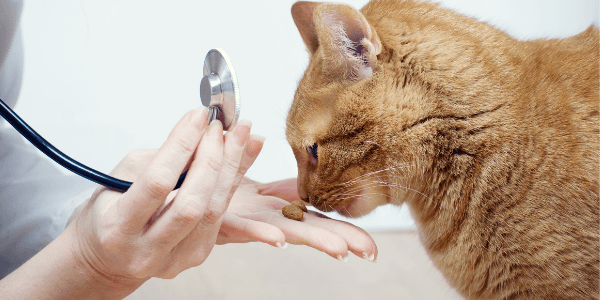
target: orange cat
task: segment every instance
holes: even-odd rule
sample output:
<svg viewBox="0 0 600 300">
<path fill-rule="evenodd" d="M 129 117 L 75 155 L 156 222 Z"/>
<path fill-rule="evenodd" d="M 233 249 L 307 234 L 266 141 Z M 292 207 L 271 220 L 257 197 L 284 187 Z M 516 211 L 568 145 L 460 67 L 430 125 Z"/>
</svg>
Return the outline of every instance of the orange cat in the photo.
<svg viewBox="0 0 600 300">
<path fill-rule="evenodd" d="M 346 5 L 299 2 L 292 7 L 292 15 L 310 54 L 309 65 L 299 85 L 287 119 L 286 135 L 298 162 L 298 190 L 301 198 L 323 211 L 336 210 L 344 215 L 355 217 L 366 214 L 380 204 L 409 204 L 426 251 L 451 285 L 468 299 L 599 299 L 599 215 L 600 211 L 599 184 L 600 127 L 599 112 L 599 29 L 593 26 L 579 35 L 566 39 L 518 41 L 491 26 L 426 2 L 378 0 L 369 3 L 360 11 Z"/>
</svg>

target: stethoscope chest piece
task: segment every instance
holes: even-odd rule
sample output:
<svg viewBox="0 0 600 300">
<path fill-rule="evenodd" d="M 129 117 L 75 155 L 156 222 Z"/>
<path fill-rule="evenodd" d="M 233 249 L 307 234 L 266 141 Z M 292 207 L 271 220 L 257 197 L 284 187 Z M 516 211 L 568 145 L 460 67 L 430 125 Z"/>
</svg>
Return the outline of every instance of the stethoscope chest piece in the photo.
<svg viewBox="0 0 600 300">
<path fill-rule="evenodd" d="M 203 75 L 200 86 L 200 91 L 201 101 L 203 105 L 209 108 L 209 122 L 215 119 L 220 120 L 223 125 L 223 130 L 229 130 L 234 128 L 238 120 L 240 112 L 240 104 L 239 89 L 235 73 L 231 63 L 227 55 L 220 49 L 212 49 L 207 54 L 204 62 Z"/>
<path fill-rule="evenodd" d="M 230 130 L 234 128 L 238 120 L 240 112 L 240 105 L 239 90 L 236 76 L 229 59 L 221 49 L 214 49 L 209 51 L 205 59 L 203 70 L 203 77 L 200 87 L 201 100 L 203 105 L 209 107 L 209 121 L 216 119 L 221 121 L 224 130 Z M 132 183 L 115 178 L 93 169 L 76 161 L 60 151 L 48 142 L 23 121 L 9 106 L 0 99 L 0 115 L 5 119 L 20 133 L 36 147 L 53 160 L 69 170 L 92 181 L 118 191 L 127 191 Z M 173 189 L 179 189 L 185 177 L 186 172 L 181 176 Z"/>
</svg>

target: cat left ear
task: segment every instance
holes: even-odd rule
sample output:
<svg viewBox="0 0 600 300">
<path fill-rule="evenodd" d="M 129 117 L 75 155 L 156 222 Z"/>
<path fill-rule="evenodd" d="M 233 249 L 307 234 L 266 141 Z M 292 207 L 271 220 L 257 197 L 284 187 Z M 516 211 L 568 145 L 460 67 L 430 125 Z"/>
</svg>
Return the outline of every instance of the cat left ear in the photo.
<svg viewBox="0 0 600 300">
<path fill-rule="evenodd" d="M 340 75 L 347 79 L 356 80 L 361 80 L 370 77 L 373 71 L 373 67 L 377 60 L 377 55 L 382 51 L 382 45 L 375 30 L 371 27 L 362 13 L 349 5 L 343 4 L 324 3 L 315 7 L 314 16 L 314 24 L 317 34 L 319 43 L 323 52 L 325 61 L 324 68 L 327 73 Z"/>
<path fill-rule="evenodd" d="M 300 1 L 295 3 L 292 7 L 291 11 L 293 19 L 306 46 L 310 54 L 313 55 L 317 49 L 319 45 L 314 22 L 313 21 L 313 13 L 316 6 L 320 4 L 320 3 L 315 2 Z"/>
</svg>

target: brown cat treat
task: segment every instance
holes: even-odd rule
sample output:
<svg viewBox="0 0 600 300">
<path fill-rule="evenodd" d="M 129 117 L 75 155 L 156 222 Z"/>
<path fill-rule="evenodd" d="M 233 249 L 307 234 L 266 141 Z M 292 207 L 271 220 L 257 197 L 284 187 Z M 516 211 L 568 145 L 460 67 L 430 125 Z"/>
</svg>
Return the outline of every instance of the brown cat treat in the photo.
<svg viewBox="0 0 600 300">
<path fill-rule="evenodd" d="M 308 211 L 305 205 L 299 200 L 294 200 L 291 204 L 296 206 L 300 208 L 303 212 L 307 212 Z"/>
<path fill-rule="evenodd" d="M 303 218 L 303 213 L 302 209 L 297 206 L 290 204 L 282 208 L 282 212 L 285 217 L 292 220 L 301 221 Z"/>
<path fill-rule="evenodd" d="M 299 83 L 287 119 L 286 135 L 298 163 L 298 192 L 301 199 L 324 211 L 336 211 L 350 217 L 363 216 L 382 204 L 408 205 L 419 229 L 420 238 L 429 256 L 454 288 L 467 299 L 599 299 L 600 158 L 599 31 L 596 25 L 571 38 L 518 41 L 490 25 L 445 9 L 434 3 L 409 0 L 378 0 L 370 2 L 359 11 L 345 4 L 298 2 L 292 6 L 292 15 L 310 56 L 308 67 Z"/>
</svg>

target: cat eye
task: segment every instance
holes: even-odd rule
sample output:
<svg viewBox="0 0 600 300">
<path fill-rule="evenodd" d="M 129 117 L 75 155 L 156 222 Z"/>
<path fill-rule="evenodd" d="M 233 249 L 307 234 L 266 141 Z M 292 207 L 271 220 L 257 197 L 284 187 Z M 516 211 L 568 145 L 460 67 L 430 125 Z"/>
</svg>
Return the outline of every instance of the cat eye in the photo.
<svg viewBox="0 0 600 300">
<path fill-rule="evenodd" d="M 318 159 L 318 147 L 317 143 L 315 143 L 311 146 L 308 146 L 307 149 L 308 152 L 313 158 Z"/>
</svg>

